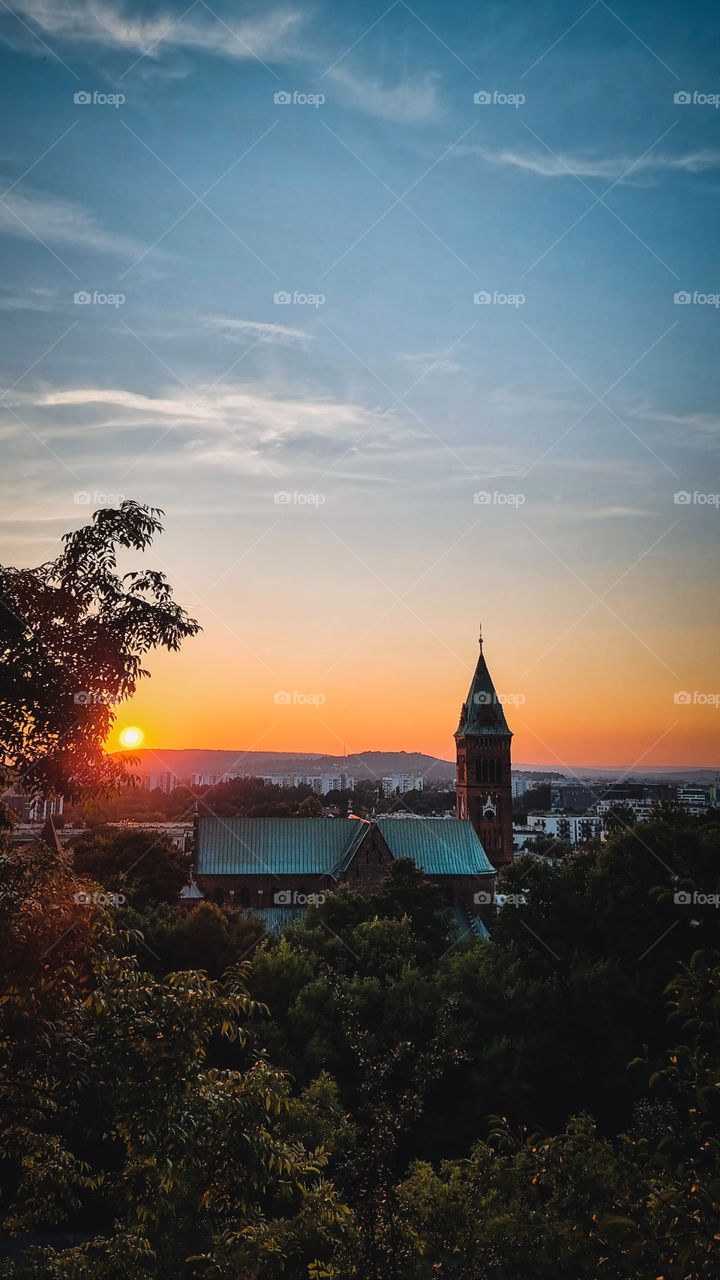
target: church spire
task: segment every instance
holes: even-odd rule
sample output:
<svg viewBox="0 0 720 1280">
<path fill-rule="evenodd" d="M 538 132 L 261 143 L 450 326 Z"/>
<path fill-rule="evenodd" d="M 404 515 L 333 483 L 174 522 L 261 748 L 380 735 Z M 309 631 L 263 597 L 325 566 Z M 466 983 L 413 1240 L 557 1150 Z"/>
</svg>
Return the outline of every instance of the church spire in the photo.
<svg viewBox="0 0 720 1280">
<path fill-rule="evenodd" d="M 513 860 L 511 747 L 512 734 L 505 718 L 502 696 L 497 694 L 484 656 L 482 630 L 480 626 L 477 663 L 468 695 L 463 705 L 458 729 L 455 735 L 457 760 L 457 817 L 471 822 L 490 860 L 496 868 Z"/>
<path fill-rule="evenodd" d="M 482 625 L 479 634 L 479 653 L 476 668 L 467 698 L 463 705 L 457 734 L 471 734 L 512 736 L 504 714 L 503 704 L 496 691 L 488 669 L 483 650 Z"/>
</svg>

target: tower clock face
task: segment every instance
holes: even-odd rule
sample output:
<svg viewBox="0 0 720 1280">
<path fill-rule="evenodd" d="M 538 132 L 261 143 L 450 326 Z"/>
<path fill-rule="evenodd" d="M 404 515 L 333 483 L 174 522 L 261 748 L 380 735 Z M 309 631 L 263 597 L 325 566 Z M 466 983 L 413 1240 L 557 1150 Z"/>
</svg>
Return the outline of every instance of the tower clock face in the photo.
<svg viewBox="0 0 720 1280">
<path fill-rule="evenodd" d="M 492 803 L 486 803 L 483 807 L 483 821 L 495 821 L 497 816 L 496 811 Z"/>
</svg>

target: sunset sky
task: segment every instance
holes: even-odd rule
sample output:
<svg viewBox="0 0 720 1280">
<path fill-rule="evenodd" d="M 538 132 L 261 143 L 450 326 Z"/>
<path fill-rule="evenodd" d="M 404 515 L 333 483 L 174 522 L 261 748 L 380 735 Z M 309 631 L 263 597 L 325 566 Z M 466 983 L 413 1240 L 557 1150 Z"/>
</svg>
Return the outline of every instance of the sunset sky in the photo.
<svg viewBox="0 0 720 1280">
<path fill-rule="evenodd" d="M 563 765 L 720 764 L 717 583 L 720 488 L 718 403 L 720 127 L 715 46 L 716 6 L 661 3 L 480 5 L 371 3 L 117 5 L 108 0 L 22 0 L 0 9 L 3 107 L 19 123 L 1 149 L 2 563 L 37 564 L 58 554 L 62 534 L 125 497 L 165 509 L 165 532 L 144 560 L 163 570 L 204 631 L 175 655 L 162 654 L 116 727 L 141 726 L 147 746 L 306 751 L 420 750 L 447 758 L 476 659 L 478 629 L 514 735 L 514 761 Z"/>
</svg>

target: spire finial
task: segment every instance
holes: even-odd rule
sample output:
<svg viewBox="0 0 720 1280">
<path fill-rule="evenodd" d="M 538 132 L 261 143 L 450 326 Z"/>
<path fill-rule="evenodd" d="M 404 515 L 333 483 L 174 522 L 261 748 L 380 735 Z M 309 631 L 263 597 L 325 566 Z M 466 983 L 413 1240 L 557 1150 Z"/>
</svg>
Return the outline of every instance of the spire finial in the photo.
<svg viewBox="0 0 720 1280">
<path fill-rule="evenodd" d="M 480 652 L 482 655 L 483 649 L 483 642 L 482 627 L 482 623 L 480 623 L 479 628 L 479 638 L 478 636 L 479 642 Z"/>
</svg>

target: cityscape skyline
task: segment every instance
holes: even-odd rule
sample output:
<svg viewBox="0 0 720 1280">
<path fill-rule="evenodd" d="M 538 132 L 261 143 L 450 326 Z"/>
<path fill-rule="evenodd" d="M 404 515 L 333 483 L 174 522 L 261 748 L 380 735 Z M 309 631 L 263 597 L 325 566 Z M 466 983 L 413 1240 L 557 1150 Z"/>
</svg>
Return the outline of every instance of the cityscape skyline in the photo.
<svg viewBox="0 0 720 1280">
<path fill-rule="evenodd" d="M 96 507 L 130 498 L 165 510 L 165 531 L 142 560 L 167 574 L 176 597 L 204 628 L 177 653 L 158 652 L 107 744 L 137 725 L 146 746 L 313 751 L 417 750 L 451 760 L 457 717 L 475 665 L 478 620 L 513 735 L 513 756 L 549 767 L 713 767 L 718 763 L 717 594 L 711 590 L 720 515 L 716 341 L 720 298 L 714 254 L 719 161 L 711 5 L 695 5 L 692 24 L 672 4 L 647 5 L 487 6 L 481 20 L 458 4 L 250 7 L 89 4 L 82 0 L 25 0 L 0 14 L 3 95 L 17 122 L 3 149 L 0 227 L 6 267 L 1 297 L 3 563 L 36 564 L 58 555 L 63 533 L 84 523 Z"/>
</svg>

